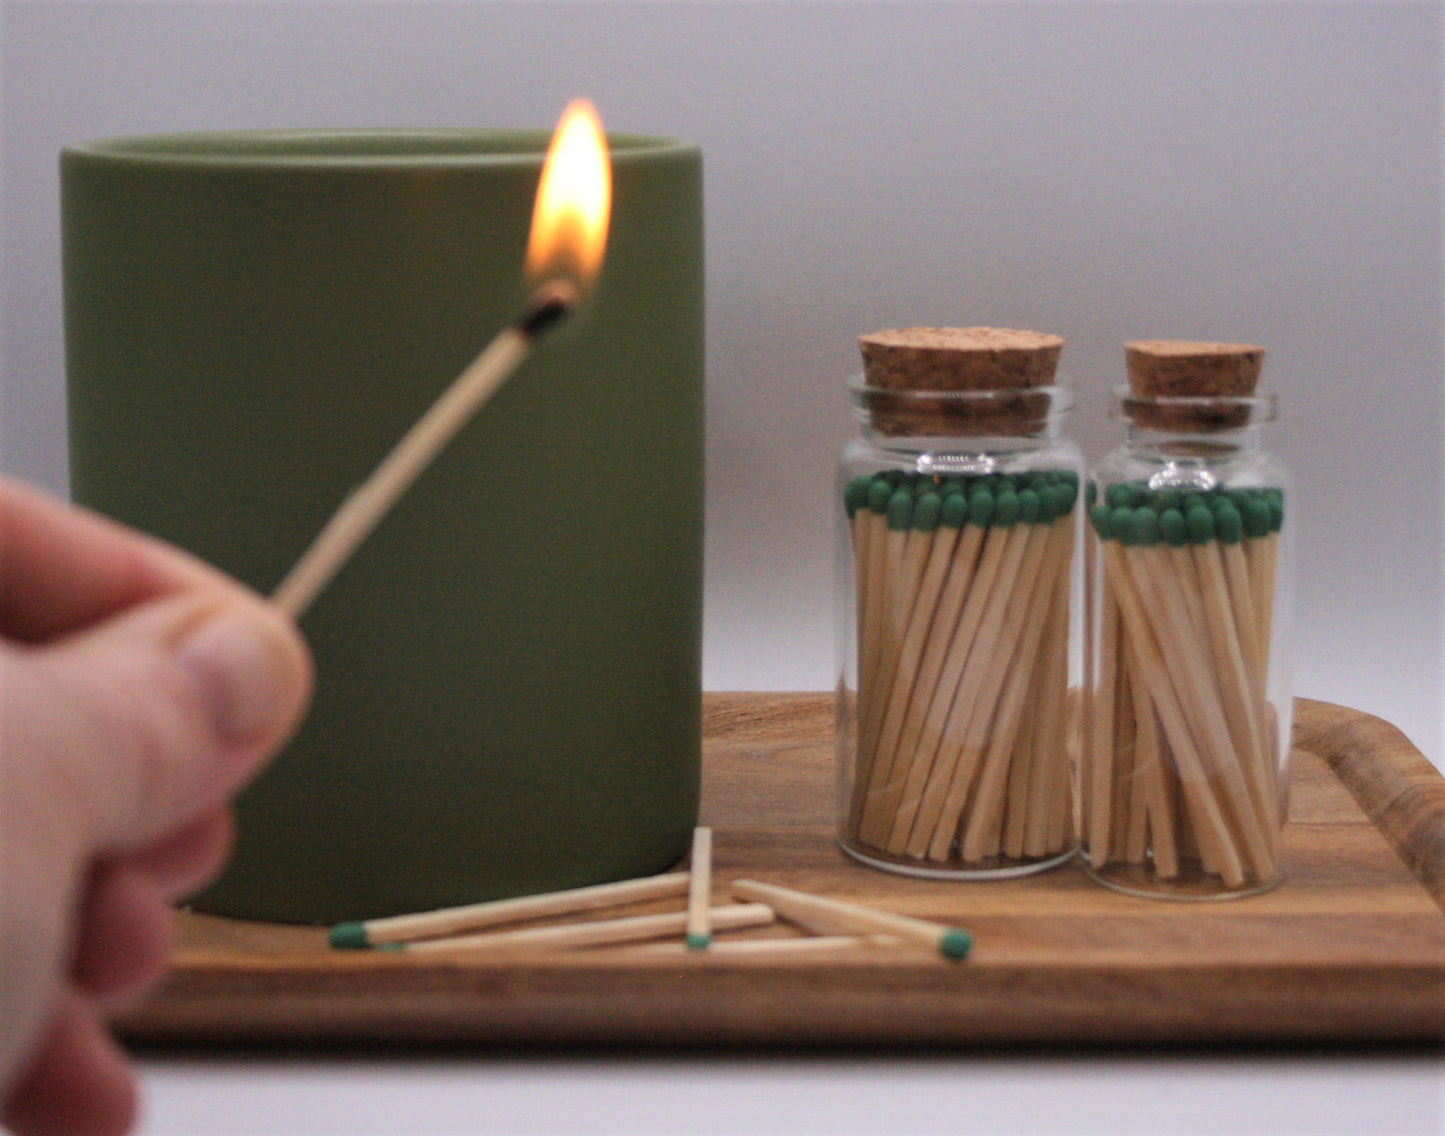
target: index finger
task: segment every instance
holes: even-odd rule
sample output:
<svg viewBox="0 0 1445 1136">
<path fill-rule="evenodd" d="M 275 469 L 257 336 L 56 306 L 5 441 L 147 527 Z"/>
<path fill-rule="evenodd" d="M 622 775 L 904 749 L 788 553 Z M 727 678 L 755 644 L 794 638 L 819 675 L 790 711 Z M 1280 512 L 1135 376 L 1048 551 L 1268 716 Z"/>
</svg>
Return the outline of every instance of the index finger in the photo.
<svg viewBox="0 0 1445 1136">
<path fill-rule="evenodd" d="M 132 606 L 187 589 L 240 586 L 217 570 L 174 547 L 78 507 L 68 505 L 12 480 L 0 478 L 0 637 L 37 643 L 91 625 Z"/>
</svg>

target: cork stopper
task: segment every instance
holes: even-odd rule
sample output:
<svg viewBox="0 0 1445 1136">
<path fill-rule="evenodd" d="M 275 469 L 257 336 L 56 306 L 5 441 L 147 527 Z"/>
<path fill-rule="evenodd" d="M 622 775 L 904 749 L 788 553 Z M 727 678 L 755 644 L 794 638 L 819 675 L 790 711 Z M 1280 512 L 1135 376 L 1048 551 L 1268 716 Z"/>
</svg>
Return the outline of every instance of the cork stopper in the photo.
<svg viewBox="0 0 1445 1136">
<path fill-rule="evenodd" d="M 1139 400 L 1133 406 L 1133 419 L 1140 424 L 1167 429 L 1215 430 L 1239 427 L 1250 419 L 1250 407 L 1241 401 L 1253 397 L 1264 357 L 1264 348 L 1249 344 L 1166 340 L 1135 340 L 1124 344 L 1129 392 Z M 1152 403 L 1151 399 L 1185 399 L 1213 400 L 1183 406 Z"/>
<path fill-rule="evenodd" d="M 916 327 L 882 331 L 860 337 L 866 384 L 885 389 L 924 390 L 988 390 L 1030 388 L 1052 385 L 1063 341 L 1060 337 L 1032 331 L 980 327 L 954 328 Z"/>
<path fill-rule="evenodd" d="M 859 337 L 872 425 L 883 434 L 1041 434 L 1050 401 L 1047 395 L 1026 393 L 1052 385 L 1064 340 L 1058 336 L 1032 331 L 982 327 L 952 328 L 915 327 L 877 332 Z"/>
</svg>

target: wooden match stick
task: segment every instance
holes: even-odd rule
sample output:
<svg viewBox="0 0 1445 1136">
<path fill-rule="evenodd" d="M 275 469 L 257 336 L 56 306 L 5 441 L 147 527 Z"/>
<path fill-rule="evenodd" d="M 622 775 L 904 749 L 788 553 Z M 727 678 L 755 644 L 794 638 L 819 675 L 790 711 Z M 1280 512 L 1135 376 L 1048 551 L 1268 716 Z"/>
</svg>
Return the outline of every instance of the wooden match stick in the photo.
<svg viewBox="0 0 1445 1136">
<path fill-rule="evenodd" d="M 922 855 L 908 847 L 910 834 L 920 826 L 919 814 L 935 797 L 935 787 L 948 781 L 954 771 L 976 692 L 968 683 L 974 643 L 1002 616 L 1002 604 L 995 605 L 995 593 L 1002 594 L 1013 578 L 1027 545 L 1027 532 L 1018 525 L 1018 495 L 1012 489 L 993 495 L 988 504 L 992 514 L 979 561 L 970 579 L 966 599 L 950 641 L 938 682 L 925 698 L 928 704 L 920 729 L 924 744 L 909 753 L 907 767 L 899 769 L 877 808 L 878 843 L 896 856 L 907 849 L 911 855 Z"/>
<path fill-rule="evenodd" d="M 1036 555 L 1016 582 L 1014 600 L 1022 613 L 1014 628 L 982 657 L 993 656 L 996 677 L 976 716 L 978 721 L 989 720 L 988 748 L 981 768 L 978 787 L 972 804 L 952 812 L 952 802 L 947 806 L 929 852 L 935 856 L 945 855 L 955 830 L 960 833 L 960 852 L 964 862 L 977 862 L 996 852 L 994 834 L 1001 822 L 1009 769 L 1009 759 L 1033 683 L 1034 671 L 1040 667 L 1042 634 L 1053 606 L 1052 601 L 1058 575 L 1066 570 L 1072 544 L 1072 530 L 1056 516 L 1051 503 L 1046 508 L 1047 523 L 1035 526 L 1041 539 Z"/>
<path fill-rule="evenodd" d="M 408 431 L 365 482 L 346 499 L 274 592 L 271 599 L 293 618 L 299 618 L 401 496 L 469 419 L 485 404 L 530 353 L 539 336 L 571 314 L 579 297 L 574 287 L 557 280 L 538 289 L 523 315 L 489 344 Z"/>
<path fill-rule="evenodd" d="M 925 650 L 931 638 L 937 638 L 936 628 L 946 583 L 956 569 L 955 554 L 961 531 L 966 526 L 968 506 L 965 493 L 956 491 L 948 494 L 937 508 L 936 519 L 931 509 L 923 520 L 932 526 L 932 545 L 901 644 L 890 691 L 879 691 L 884 708 L 879 715 L 879 735 L 870 769 L 870 784 L 890 786 L 900 755 L 899 739 L 911 707 Z"/>
<path fill-rule="evenodd" d="M 887 616 L 887 578 L 888 506 L 895 486 L 882 475 L 875 477 L 869 492 L 868 509 L 861 515 L 867 528 L 867 564 L 860 577 L 865 598 L 864 622 L 860 629 L 859 694 L 857 737 L 860 791 L 866 788 L 868 771 L 872 764 L 873 750 L 867 741 L 874 736 L 875 700 L 870 693 L 877 689 L 884 644 L 884 627 Z"/>
<path fill-rule="evenodd" d="M 467 953 L 524 948 L 568 949 L 635 942 L 686 934 L 688 916 L 686 911 L 603 920 L 391 944 L 388 949 L 409 953 Z M 711 912 L 710 923 L 714 930 L 727 930 L 767 925 L 776 919 L 773 909 L 762 903 L 720 905 Z"/>
<path fill-rule="evenodd" d="M 987 740 L 993 704 L 1007 671 L 999 663 L 1010 655 L 999 650 L 1002 635 L 1011 642 L 1026 614 L 1017 596 L 1031 592 L 1036 575 L 1035 554 L 1046 537 L 1037 524 L 1017 523 L 1007 533 L 1008 544 L 983 617 L 967 650 L 967 658 L 942 731 L 944 738 L 910 834 L 902 834 L 896 825 L 893 838 L 906 840 L 904 851 L 916 858 L 946 859 L 954 825 L 947 822 L 950 815 L 955 823 L 975 779 Z M 1021 586 L 1022 573 L 1027 573 L 1027 586 Z"/>
<path fill-rule="evenodd" d="M 891 936 L 879 935 L 841 935 L 811 936 L 756 938 L 714 942 L 706 953 L 710 956 L 741 957 L 760 959 L 807 956 L 901 946 L 899 940 Z M 669 943 L 651 943 L 629 949 L 628 954 L 654 956 L 682 955 L 690 953 L 685 944 Z"/>
<path fill-rule="evenodd" d="M 695 827 L 691 852 L 685 946 L 692 950 L 706 950 L 711 942 L 711 868 L 712 832 L 709 827 Z"/>
<path fill-rule="evenodd" d="M 1099 637 L 1098 672 L 1090 685 L 1087 709 L 1088 730 L 1083 749 L 1088 758 L 1081 784 L 1087 786 L 1086 831 L 1089 863 L 1095 868 L 1101 868 L 1108 860 L 1112 837 L 1112 815 L 1114 767 L 1116 756 L 1115 733 L 1117 684 L 1122 673 L 1121 629 L 1115 582 L 1108 572 L 1104 572 L 1090 581 L 1099 592 L 1098 632 Z M 1089 565 L 1097 563 L 1100 554 L 1097 546 L 1102 539 L 1097 522 L 1089 527 Z M 1100 502 L 1095 508 L 1095 516 L 1104 518 L 1103 524 L 1107 525 L 1108 505 Z"/>
<path fill-rule="evenodd" d="M 540 894 L 358 922 L 346 922 L 335 925 L 330 932 L 330 944 L 340 949 L 361 948 L 478 930 L 485 927 L 583 911 L 684 894 L 689 890 L 689 873 L 680 872 Z"/>
<path fill-rule="evenodd" d="M 967 957 L 972 945 L 971 935 L 961 929 L 791 889 L 750 880 L 736 880 L 732 886 L 732 894 L 739 899 L 768 905 L 782 918 L 810 930 L 819 930 L 825 933 L 850 932 L 864 934 L 881 934 L 930 947 L 947 959 L 960 960 Z"/>
<path fill-rule="evenodd" d="M 1146 604 L 1140 597 L 1123 556 L 1124 549 L 1118 540 L 1104 540 L 1103 549 L 1107 570 L 1116 583 L 1123 625 L 1133 650 L 1141 661 L 1140 674 L 1160 715 L 1165 734 L 1171 742 L 1181 769 L 1181 780 L 1187 797 L 1193 801 L 1204 821 L 1200 831 L 1218 835 L 1221 851 L 1221 873 L 1228 886 L 1237 886 L 1245 880 L 1244 868 L 1205 770 L 1205 766 L 1179 703 L 1179 699 L 1156 640 L 1156 634 L 1145 614 Z"/>
<path fill-rule="evenodd" d="M 893 762 L 886 775 L 874 778 L 874 792 L 883 794 L 882 803 L 876 801 L 868 816 L 871 829 L 858 828 L 859 837 L 877 845 L 889 836 L 883 825 L 893 826 L 900 799 L 907 799 L 904 785 L 925 779 L 937 738 L 928 746 L 921 745 L 921 735 L 934 693 L 939 689 L 940 677 L 977 571 L 994 505 L 993 494 L 985 490 L 969 492 L 967 520 L 955 547 L 947 578 L 937 605 L 920 666 L 914 682 L 915 695 L 910 699 L 898 742 L 893 751 Z M 930 751 L 920 759 L 921 748 Z"/>
</svg>

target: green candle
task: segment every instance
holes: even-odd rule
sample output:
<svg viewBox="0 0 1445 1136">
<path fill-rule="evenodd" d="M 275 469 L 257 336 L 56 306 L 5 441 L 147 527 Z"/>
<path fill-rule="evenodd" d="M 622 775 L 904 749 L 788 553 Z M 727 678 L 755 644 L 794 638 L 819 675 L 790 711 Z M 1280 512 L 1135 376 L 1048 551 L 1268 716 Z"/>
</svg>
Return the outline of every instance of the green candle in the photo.
<svg viewBox="0 0 1445 1136">
<path fill-rule="evenodd" d="M 689 145 L 638 136 L 612 136 L 613 208 L 607 258 L 593 292 L 441 453 L 302 617 L 319 670 L 315 706 L 296 740 L 242 800 L 234 865 L 197 906 L 252 917 L 332 923 L 605 882 L 663 870 L 685 852 L 696 818 L 700 732 L 702 401 L 701 155 Z M 522 264 L 548 133 L 441 130 L 217 133 L 108 140 L 67 149 L 60 163 L 73 494 L 81 502 L 178 543 L 270 593 L 337 507 L 488 341 L 527 307 Z"/>
</svg>

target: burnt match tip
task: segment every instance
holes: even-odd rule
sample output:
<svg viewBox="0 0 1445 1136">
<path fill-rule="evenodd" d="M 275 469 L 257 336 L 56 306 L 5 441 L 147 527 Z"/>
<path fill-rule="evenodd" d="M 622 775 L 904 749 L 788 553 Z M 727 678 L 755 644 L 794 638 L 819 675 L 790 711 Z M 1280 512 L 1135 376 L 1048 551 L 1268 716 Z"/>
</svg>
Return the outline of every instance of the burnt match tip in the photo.
<svg viewBox="0 0 1445 1136">
<path fill-rule="evenodd" d="M 516 327 L 522 334 L 534 340 L 571 314 L 579 299 L 579 295 L 575 287 L 565 281 L 554 281 L 543 285 L 534 294 L 530 305 L 517 322 Z"/>
</svg>

